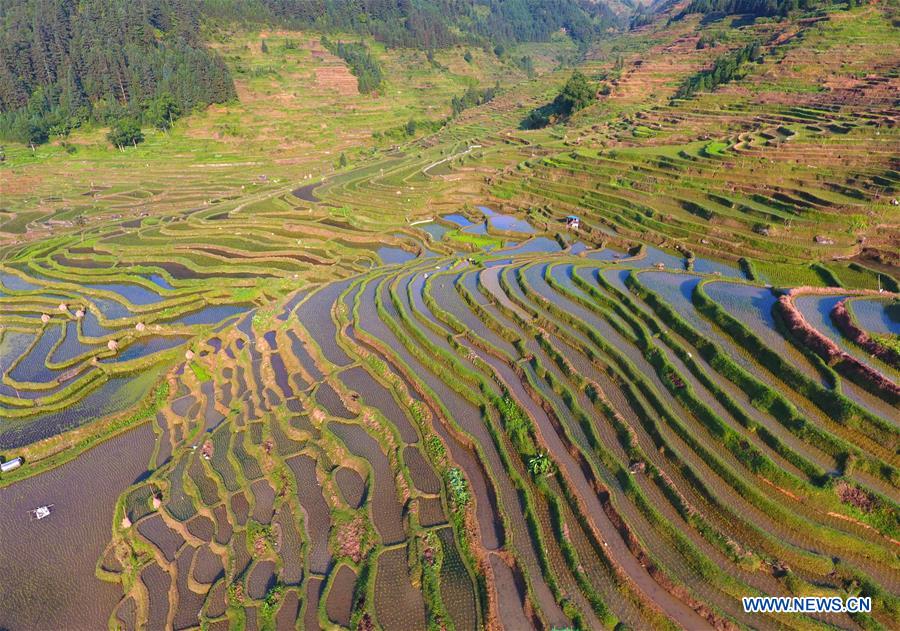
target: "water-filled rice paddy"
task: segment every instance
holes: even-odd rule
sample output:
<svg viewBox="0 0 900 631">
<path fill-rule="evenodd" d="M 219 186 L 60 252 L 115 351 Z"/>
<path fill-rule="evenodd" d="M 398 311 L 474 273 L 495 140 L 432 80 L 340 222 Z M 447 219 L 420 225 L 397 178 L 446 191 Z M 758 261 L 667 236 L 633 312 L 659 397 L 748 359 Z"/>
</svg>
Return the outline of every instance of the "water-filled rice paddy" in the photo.
<svg viewBox="0 0 900 631">
<path fill-rule="evenodd" d="M 420 592 L 412 586 L 406 568 L 405 551 L 402 547 L 385 550 L 378 558 L 375 588 L 375 612 L 386 628 L 397 629 L 425 629 L 425 616 L 424 605 Z"/>
<path fill-rule="evenodd" d="M 872 333 L 900 335 L 900 312 L 894 306 L 894 315 L 890 312 L 889 301 L 866 298 L 858 298 L 850 301 L 850 309 L 863 329 Z"/>
<path fill-rule="evenodd" d="M 359 508 L 364 498 L 366 489 L 365 483 L 362 477 L 354 470 L 347 467 L 341 467 L 334 473 L 335 481 L 339 488 L 342 496 L 348 505 L 353 508 Z"/>
<path fill-rule="evenodd" d="M 401 264 L 416 258 L 416 254 L 400 248 L 384 246 L 378 249 L 377 254 L 382 263 L 387 265 L 394 264 Z"/>
<path fill-rule="evenodd" d="M 441 241 L 444 235 L 452 229 L 438 222 L 427 222 L 416 226 L 429 234 L 434 241 Z"/>
<path fill-rule="evenodd" d="M 0 626 L 7 628 L 103 628 L 120 596 L 121 590 L 114 584 L 94 579 L 94 568 L 107 546 L 109 529 L 117 496 L 146 470 L 146 456 L 152 448 L 153 433 L 149 425 L 145 424 L 89 451 L 78 458 L 46 474 L 0 489 L 0 541 L 17 543 L 13 546 L 4 544 L 3 562 L 0 566 Z M 29 511 L 45 504 L 53 504 L 50 516 L 37 522 L 30 520 Z"/>
<path fill-rule="evenodd" d="M 509 215 L 503 215 L 495 214 L 489 217 L 488 222 L 491 227 L 499 231 L 527 234 L 535 232 L 535 230 L 528 222 Z"/>
<path fill-rule="evenodd" d="M 464 228 L 474 225 L 474 223 L 466 217 L 460 214 L 450 214 L 440 217 L 446 221 L 452 223 Z"/>
<path fill-rule="evenodd" d="M 328 597 L 326 605 L 326 611 L 330 620 L 344 627 L 349 626 L 352 611 L 354 587 L 357 579 L 356 575 L 348 565 L 342 565 L 336 570 L 328 588 Z"/>
<path fill-rule="evenodd" d="M 860 360 L 871 364 L 881 371 L 886 371 L 893 377 L 900 377 L 900 372 L 885 365 L 845 338 L 831 316 L 832 311 L 839 302 L 846 299 L 846 295 L 837 294 L 828 296 L 800 296 L 793 301 L 803 314 L 806 320 L 816 329 L 833 341 L 843 350 L 853 355 Z"/>
<path fill-rule="evenodd" d="M 109 411 L 128 409 L 161 382 L 154 366 L 174 365 L 143 430 L 156 445 L 130 457 L 153 470 L 114 482 L 123 507 L 103 521 L 103 568 L 112 592 L 97 608 L 133 628 L 204 623 L 255 628 L 301 616 L 310 629 L 368 619 L 382 628 L 479 627 L 495 617 L 508 625 L 655 628 L 668 623 L 688 628 L 757 624 L 739 608 L 739 595 L 825 589 L 840 592 L 859 579 L 883 607 L 871 619 L 883 625 L 891 616 L 890 586 L 898 579 L 889 541 L 896 535 L 896 427 L 883 400 L 822 367 L 782 326 L 773 309 L 779 295 L 725 263 L 685 257 L 647 246 L 630 256 L 618 249 L 569 248 L 521 219 L 488 210 L 481 224 L 460 215 L 440 219 L 466 229 L 523 236 L 496 253 L 446 254 L 424 260 L 405 250 L 380 252 L 392 266 L 368 271 L 361 258 L 356 276 L 288 292 L 265 309 L 249 301 L 197 300 L 170 271 L 145 275 L 146 284 L 106 281 L 85 285 L 85 313 L 75 318 L 80 303 L 43 307 L 51 321 L 2 331 L 4 406 L 49 408 L 14 419 L 0 435 L 4 448 L 23 446 L 78 424 L 87 407 L 105 402 Z M 895 330 L 881 299 L 854 297 L 850 308 L 872 333 Z M 100 370 L 111 373 L 71 405 L 52 410 L 56 393 Z M 819 311 L 809 322 L 832 340 L 849 345 Z M 37 292 L 16 275 L 10 291 Z M 802 371 L 805 380 L 786 374 L 786 365 Z"/>
</svg>

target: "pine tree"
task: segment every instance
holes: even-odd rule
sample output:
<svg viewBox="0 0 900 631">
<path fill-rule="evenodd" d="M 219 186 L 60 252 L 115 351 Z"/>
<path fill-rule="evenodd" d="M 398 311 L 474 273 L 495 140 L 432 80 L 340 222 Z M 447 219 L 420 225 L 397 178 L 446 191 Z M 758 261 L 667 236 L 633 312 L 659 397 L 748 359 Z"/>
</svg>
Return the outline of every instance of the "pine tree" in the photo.
<svg viewBox="0 0 900 631">
<path fill-rule="evenodd" d="M 181 112 L 216 102 L 224 102 L 235 97 L 234 83 L 222 61 L 204 46 L 200 38 L 200 3 L 177 0 L 78 0 L 3 0 L 1 10 L 3 26 L 0 30 L 0 138 L 39 143 L 43 133 L 29 133 L 23 120 L 44 119 L 35 129 L 53 129 L 53 135 L 64 135 L 89 119 L 101 123 L 122 118 L 159 118 L 152 112 L 144 113 L 162 93 L 170 93 Z M 172 121 L 171 110 L 164 120 Z"/>
<path fill-rule="evenodd" d="M 165 92 L 152 101 L 147 109 L 145 117 L 146 121 L 161 131 L 166 131 L 170 129 L 176 119 L 180 116 L 181 110 L 171 93 Z"/>
</svg>

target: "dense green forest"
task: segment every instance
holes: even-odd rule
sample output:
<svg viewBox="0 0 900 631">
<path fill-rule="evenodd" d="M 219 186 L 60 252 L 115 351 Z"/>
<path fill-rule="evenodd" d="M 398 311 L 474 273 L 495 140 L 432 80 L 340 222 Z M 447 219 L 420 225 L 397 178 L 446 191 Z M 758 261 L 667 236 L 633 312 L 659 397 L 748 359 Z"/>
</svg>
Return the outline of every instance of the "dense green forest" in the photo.
<svg viewBox="0 0 900 631">
<path fill-rule="evenodd" d="M 202 44 L 199 37 L 200 11 L 193 0 L 144 0 L 137 2 L 123 0 L 0 0 L 0 137 L 38 144 L 53 136 L 64 136 L 73 128 L 91 120 L 107 123 L 129 117 L 165 128 L 178 113 L 235 97 L 234 83 L 222 61 Z M 163 120 L 156 117 L 162 110 Z"/>
<path fill-rule="evenodd" d="M 428 49 L 439 48 L 463 42 L 477 43 L 491 48 L 499 42 L 545 41 L 556 31 L 564 28 L 575 41 L 587 42 L 604 28 L 617 23 L 618 19 L 605 3 L 585 0 L 257 0 L 202 0 L 202 10 L 206 16 L 227 20 L 275 23 L 296 28 L 311 27 L 326 31 L 348 31 L 371 36 L 389 45 Z"/>
<path fill-rule="evenodd" d="M 714 14 L 718 13 L 729 14 L 751 15 L 757 17 L 785 17 L 792 11 L 807 11 L 828 6 L 833 3 L 829 0 L 692 0 L 689 5 L 678 14 L 674 19 L 680 19 L 689 14 Z M 858 4 L 857 0 L 848 0 L 851 6 Z"/>
<path fill-rule="evenodd" d="M 835 5 L 845 5 L 849 8 L 860 5 L 864 0 L 693 0 L 668 19 L 670 23 L 681 20 L 692 14 L 700 14 L 710 21 L 730 15 L 740 15 L 752 18 L 765 18 L 784 19 L 791 13 L 813 13 Z M 637 6 L 629 18 L 629 28 L 634 29 L 652 23 L 656 16 L 669 10 L 679 3 L 675 0 L 658 0 L 649 4 Z"/>
</svg>

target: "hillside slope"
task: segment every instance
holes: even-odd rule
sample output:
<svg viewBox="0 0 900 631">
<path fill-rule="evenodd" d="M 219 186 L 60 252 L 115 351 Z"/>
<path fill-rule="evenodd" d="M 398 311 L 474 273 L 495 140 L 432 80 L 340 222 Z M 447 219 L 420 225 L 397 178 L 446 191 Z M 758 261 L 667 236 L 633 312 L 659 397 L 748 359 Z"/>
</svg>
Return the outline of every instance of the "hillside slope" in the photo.
<svg viewBox="0 0 900 631">
<path fill-rule="evenodd" d="M 170 95 L 183 113 L 213 103 L 221 103 L 235 97 L 233 82 L 224 64 L 201 43 L 199 31 L 200 14 L 195 3 L 178 0 L 150 0 L 140 3 L 89 0 L 84 2 L 1 0 L 0 5 L 0 137 L 38 144 L 46 141 L 50 135 L 61 136 L 91 119 L 104 121 L 138 115 L 162 94 Z"/>
<path fill-rule="evenodd" d="M 596 228 L 706 254 L 726 252 L 759 259 L 803 261 L 862 256 L 876 264 L 897 263 L 898 214 L 894 205 L 900 184 L 897 163 L 900 42 L 890 8 L 874 5 L 852 11 L 836 10 L 818 17 L 783 21 L 749 21 L 738 15 L 708 21 L 695 15 L 669 23 L 665 18 L 632 33 L 603 43 L 593 51 L 586 69 L 598 82 L 598 100 L 562 127 L 522 136 L 542 145 L 543 159 L 526 159 L 516 170 L 492 179 L 494 190 L 503 199 L 556 209 L 557 215 L 576 210 L 587 214 Z M 754 60 L 739 61 L 739 55 L 754 46 Z"/>
<path fill-rule="evenodd" d="M 152 123 L 161 98 L 175 103 L 167 107 L 161 123 L 213 103 L 223 103 L 235 97 L 233 80 L 224 62 L 201 43 L 201 23 L 219 27 L 239 24 L 370 36 L 390 46 L 430 50 L 465 44 L 502 52 L 505 46 L 519 42 L 545 42 L 561 32 L 583 45 L 620 20 L 606 4 L 557 0 L 519 0 L 482 6 L 459 0 L 395 3 L 366 3 L 361 6 L 338 0 L 310 2 L 284 2 L 280 0 L 208 0 L 202 4 L 186 0 L 151 0 L 147 2 L 43 0 L 1 0 L 0 5 L 0 138 L 34 145 L 67 136 L 71 130 L 90 121 L 108 124 L 116 120 L 133 119 Z"/>
</svg>

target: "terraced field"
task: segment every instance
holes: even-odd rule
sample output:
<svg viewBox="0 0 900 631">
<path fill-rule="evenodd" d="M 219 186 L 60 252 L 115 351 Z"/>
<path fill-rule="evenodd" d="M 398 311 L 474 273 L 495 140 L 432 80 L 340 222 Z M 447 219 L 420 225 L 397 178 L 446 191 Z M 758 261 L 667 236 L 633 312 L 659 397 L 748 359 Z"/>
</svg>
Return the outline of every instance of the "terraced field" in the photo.
<svg viewBox="0 0 900 631">
<path fill-rule="evenodd" d="M 164 601 L 167 620 L 219 619 L 263 626 L 284 606 L 306 608 L 308 621 L 355 626 L 364 618 L 385 628 L 423 628 L 434 623 L 463 629 L 513 616 L 536 626 L 758 626 L 740 607 L 739 596 L 749 594 L 863 593 L 876 601 L 873 616 L 771 617 L 764 626 L 802 628 L 824 625 L 889 624 L 897 614 L 895 562 L 898 422 L 895 404 L 836 373 L 779 325 L 770 308 L 753 320 L 752 304 L 776 305 L 774 291 L 742 279 L 663 267 L 656 251 L 608 261 L 605 251 L 523 253 L 499 250 L 475 265 L 463 256 L 429 257 L 287 298 L 264 325 L 251 313 L 199 346 L 195 362 L 211 376 L 204 384 L 183 362 L 169 380 L 170 394 L 154 421 L 158 444 L 152 475 L 121 496 L 111 554 L 160 567 L 188 592 L 151 587 L 122 572 L 126 627 L 141 626 L 152 602 Z M 824 385 L 787 360 L 788 349 L 827 375 Z"/>
<path fill-rule="evenodd" d="M 752 41 L 762 42 L 762 60 L 745 80 L 684 100 L 670 100 L 681 79 L 702 68 L 718 53 L 695 47 L 702 34 L 687 24 L 678 30 L 648 31 L 645 35 L 651 47 L 631 54 L 617 73 L 610 75 L 607 50 L 597 51 L 597 71 L 613 77 L 590 123 L 568 133 L 562 150 L 530 158 L 492 180 L 494 195 L 551 211 L 555 220 L 571 212 L 588 215 L 588 229 L 660 243 L 698 254 L 740 253 L 756 279 L 775 284 L 856 285 L 859 268 L 831 262 L 808 269 L 809 261 L 830 258 L 877 262 L 879 247 L 891 261 L 898 245 L 894 239 L 897 213 L 891 205 L 897 185 L 896 156 L 897 100 L 889 95 L 898 89 L 898 74 L 878 44 L 892 42 L 875 13 L 854 16 L 834 15 L 827 21 L 788 26 L 763 23 L 729 31 L 728 50 Z M 852 33 L 856 47 L 852 56 L 836 46 Z M 644 97 L 638 105 L 631 101 L 636 92 Z M 860 38 L 859 28 L 870 29 Z M 894 228 L 885 234 L 878 227 Z"/>
<path fill-rule="evenodd" d="M 736 24 L 713 49 L 697 47 L 699 37 L 723 26 L 693 17 L 608 37 L 588 52 L 582 67 L 601 88 L 596 101 L 564 125 L 520 130 L 527 112 L 551 100 L 570 70 L 553 68 L 571 45 L 523 46 L 538 62 L 539 77 L 529 81 L 513 62 L 476 49 L 477 64 L 463 61 L 463 48 L 441 51 L 429 67 L 422 52 L 373 49 L 389 70 L 388 95 L 357 95 L 346 67 L 307 32 L 213 33 L 216 47 L 237 74 L 241 104 L 213 108 L 122 157 L 100 177 L 89 136 L 70 163 L 60 148 L 14 148 L 0 228 L 0 456 L 24 456 L 26 465 L 0 477 L 0 518 L 0 604 L 1 627 L 328 629 L 584 629 L 893 628 L 900 617 L 898 491 L 900 484 L 900 329 L 897 94 L 900 47 L 888 31 L 888 8 L 871 5 L 811 20 Z M 751 615 L 742 611 L 742 595 L 869 595 L 872 614 Z M 671 99 L 680 82 L 726 52 L 760 40 L 764 56 L 742 79 L 687 99 Z M 503 89 L 491 102 L 463 112 L 432 133 L 392 140 L 409 116 L 436 120 L 465 85 L 499 81 Z M 18 581 L 18 571 L 43 559 L 73 568 L 80 581 L 51 586 L 57 599 L 38 598 L 44 575 Z M 27 521 L 30 503 L 55 502 L 56 514 L 36 525 Z M 26 545 L 7 553 L 4 543 L 24 529 Z M 344 103 L 338 116 L 319 119 L 317 112 Z M 71 170 L 66 178 L 48 179 L 61 163 Z M 160 161 L 144 172 L 136 165 L 149 155 Z M 565 227 L 569 214 L 579 215 L 580 229 Z M 200 138 L 199 156 L 181 152 Z M 312 96 L 295 103 L 302 81 Z"/>
</svg>

